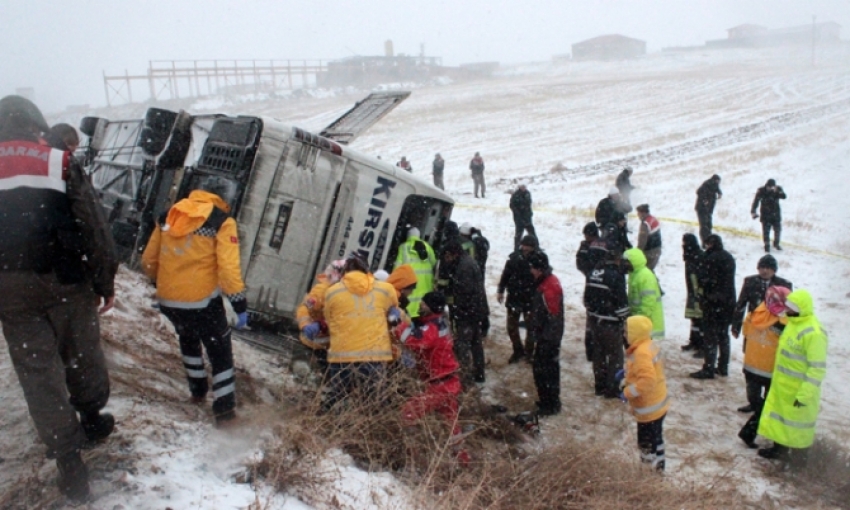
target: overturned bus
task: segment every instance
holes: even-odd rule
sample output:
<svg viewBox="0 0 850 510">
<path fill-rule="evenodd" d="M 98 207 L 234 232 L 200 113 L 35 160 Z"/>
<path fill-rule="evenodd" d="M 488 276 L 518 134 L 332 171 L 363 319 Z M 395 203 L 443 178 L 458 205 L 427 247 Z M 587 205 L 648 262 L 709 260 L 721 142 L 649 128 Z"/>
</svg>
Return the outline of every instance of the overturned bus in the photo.
<svg viewBox="0 0 850 510">
<path fill-rule="evenodd" d="M 254 320 L 273 324 L 294 316 L 294 311 L 314 281 L 315 275 L 330 262 L 356 250 L 368 260 L 372 270 L 389 269 L 409 227 L 416 226 L 425 240 L 438 247 L 443 225 L 452 212 L 453 199 L 434 186 L 391 164 L 348 148 L 347 144 L 406 97 L 408 92 L 372 94 L 317 135 L 269 117 L 197 115 L 150 108 L 142 120 L 118 121 L 89 117 L 82 120 L 81 129 L 90 139 L 83 160 L 103 203 L 123 260 L 135 265 L 160 215 L 210 178 L 226 179 L 230 190 L 227 198 L 239 227 L 242 272 L 247 288 L 248 306 Z"/>
</svg>

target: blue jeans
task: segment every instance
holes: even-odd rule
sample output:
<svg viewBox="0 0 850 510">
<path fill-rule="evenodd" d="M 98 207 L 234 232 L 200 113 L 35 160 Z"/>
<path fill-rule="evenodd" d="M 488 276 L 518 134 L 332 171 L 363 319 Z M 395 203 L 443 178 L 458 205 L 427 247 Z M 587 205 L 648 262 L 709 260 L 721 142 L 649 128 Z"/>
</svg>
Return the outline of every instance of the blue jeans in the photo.
<svg viewBox="0 0 850 510">
<path fill-rule="evenodd" d="M 328 370 L 330 391 L 323 405 L 325 410 L 329 410 L 352 394 L 357 389 L 362 403 L 377 402 L 383 397 L 383 387 L 386 377 L 386 362 L 350 362 L 348 363 L 329 363 Z"/>
</svg>

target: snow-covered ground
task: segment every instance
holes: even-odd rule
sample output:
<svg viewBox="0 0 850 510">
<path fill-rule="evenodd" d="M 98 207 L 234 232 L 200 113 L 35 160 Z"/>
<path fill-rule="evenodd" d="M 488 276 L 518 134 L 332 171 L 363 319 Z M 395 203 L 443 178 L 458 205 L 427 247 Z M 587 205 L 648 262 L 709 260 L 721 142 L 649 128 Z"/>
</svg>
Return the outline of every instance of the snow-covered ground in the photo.
<svg viewBox="0 0 850 510">
<path fill-rule="evenodd" d="M 850 48 L 823 49 L 814 68 L 808 50 L 752 50 L 658 54 L 631 62 L 532 64 L 505 69 L 495 79 L 418 88 L 410 98 L 356 142 L 356 149 L 394 161 L 406 155 L 418 176 L 430 178 L 430 163 L 436 151 L 446 159 L 446 186 L 457 202 L 452 218 L 479 226 L 492 244 L 486 280 L 493 310 L 486 397 L 530 410 L 535 400 L 529 367 L 505 364 L 511 351 L 504 329 L 504 309 L 494 301 L 496 284 L 514 237 L 507 193 L 521 182 L 527 184 L 534 197 L 535 227 L 566 292 L 567 324 L 562 353 L 562 396 L 565 412 L 544 421 L 542 443 L 568 431 L 583 440 L 635 454 L 634 424 L 619 403 L 594 398 L 591 371 L 583 356 L 583 280 L 573 264 L 582 229 L 624 163 L 634 167 L 632 203 L 648 203 L 661 222 L 665 248 L 657 272 L 665 292 L 667 377 L 673 404 L 665 424 L 669 477 L 686 483 L 730 473 L 740 480 L 741 492 L 763 506 L 780 503 L 788 489 L 766 475 L 761 460 L 735 437 L 746 417 L 734 410 L 745 403 L 740 340 L 734 340 L 730 378 L 699 382 L 686 377 L 701 364 L 678 349 L 687 339 L 689 323 L 683 316 L 685 293 L 679 240 L 684 232 L 696 232 L 693 191 L 713 173 L 721 174 L 723 194 L 715 213 L 715 226 L 738 263 L 737 284 L 753 272 L 763 252 L 758 221 L 750 219 L 750 204 L 757 188 L 773 177 L 789 194 L 783 205 L 783 251 L 776 253 L 782 276 L 814 294 L 817 314 L 830 334 L 829 359 L 817 432 L 849 444 L 850 392 L 842 389 L 843 374 L 850 373 L 850 346 L 843 328 L 850 306 L 850 222 L 845 218 L 850 174 Z M 234 481 L 233 476 L 258 449 L 274 421 L 287 419 L 272 407 L 276 394 L 291 388 L 292 380 L 276 358 L 243 345 L 235 346 L 244 403 L 252 418 L 235 434 L 213 430 L 208 409 L 190 406 L 170 324 L 150 309 L 150 290 L 138 275 L 121 271 L 118 308 L 103 320 L 115 389 L 109 407 L 120 422 L 110 443 L 85 455 L 93 469 L 94 508 L 304 508 L 300 501 Z M 0 431 L 0 495 L 24 484 L 31 491 L 54 491 L 54 464 L 44 461 L 4 344 L 0 349 Z M 322 128 L 364 94 L 356 91 L 336 91 L 306 97 L 242 102 L 213 98 L 197 102 L 195 108 L 221 107 L 223 112 L 272 115 L 309 129 Z M 339 475 L 326 489 L 343 494 L 341 508 L 404 508 L 406 494 L 388 474 L 366 474 L 333 456 Z M 476 150 L 486 161 L 487 198 L 474 199 L 467 165 Z M 117 344 L 140 346 L 136 351 L 113 348 Z"/>
</svg>

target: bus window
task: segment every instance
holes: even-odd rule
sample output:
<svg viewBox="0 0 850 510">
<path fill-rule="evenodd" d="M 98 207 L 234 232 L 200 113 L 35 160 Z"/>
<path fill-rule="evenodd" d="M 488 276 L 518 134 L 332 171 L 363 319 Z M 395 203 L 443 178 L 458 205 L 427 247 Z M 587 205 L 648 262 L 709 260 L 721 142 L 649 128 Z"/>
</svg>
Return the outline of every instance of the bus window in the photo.
<svg viewBox="0 0 850 510">
<path fill-rule="evenodd" d="M 440 235 L 444 221 L 451 212 L 452 205 L 436 198 L 417 195 L 410 195 L 405 200 L 396 228 L 389 251 L 389 255 L 385 264 L 385 269 L 391 271 L 397 255 L 399 246 L 406 240 L 408 230 L 412 227 L 416 227 L 420 232 L 420 237 L 427 242 L 437 251 L 440 244 Z"/>
</svg>

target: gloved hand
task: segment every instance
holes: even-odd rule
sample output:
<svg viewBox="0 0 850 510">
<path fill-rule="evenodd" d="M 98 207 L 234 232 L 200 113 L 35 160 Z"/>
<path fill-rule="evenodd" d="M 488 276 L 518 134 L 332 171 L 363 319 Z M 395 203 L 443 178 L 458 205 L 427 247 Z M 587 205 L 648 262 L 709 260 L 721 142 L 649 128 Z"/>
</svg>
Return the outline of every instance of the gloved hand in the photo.
<svg viewBox="0 0 850 510">
<path fill-rule="evenodd" d="M 397 307 L 394 306 L 389 309 L 387 317 L 390 325 L 394 325 L 398 324 L 401 320 L 401 310 Z"/>
<path fill-rule="evenodd" d="M 304 336 L 313 341 L 319 333 L 321 329 L 321 324 L 314 321 L 307 325 L 301 330 Z"/>
<path fill-rule="evenodd" d="M 758 219 L 759 217 L 760 216 L 756 213 L 752 213 L 752 218 L 754 219 Z"/>
<path fill-rule="evenodd" d="M 246 312 L 242 312 L 238 314 L 237 315 L 238 319 L 236 324 L 235 327 L 237 329 L 244 329 L 247 327 L 248 321 L 248 313 Z"/>
<path fill-rule="evenodd" d="M 795 399 L 793 406 L 797 408 L 804 407 L 805 407 L 805 404 L 802 403 Z"/>
<path fill-rule="evenodd" d="M 625 395 L 624 392 L 621 392 L 618 398 L 623 402 L 628 402 L 628 400 Z"/>
<path fill-rule="evenodd" d="M 402 365 L 406 368 L 411 369 L 415 368 L 416 364 L 416 360 L 414 355 L 408 350 L 403 350 L 402 352 L 401 361 Z"/>
<path fill-rule="evenodd" d="M 625 375 L 625 370 L 623 369 L 619 369 L 615 374 L 615 378 L 616 382 L 620 382 L 624 379 Z"/>
</svg>

